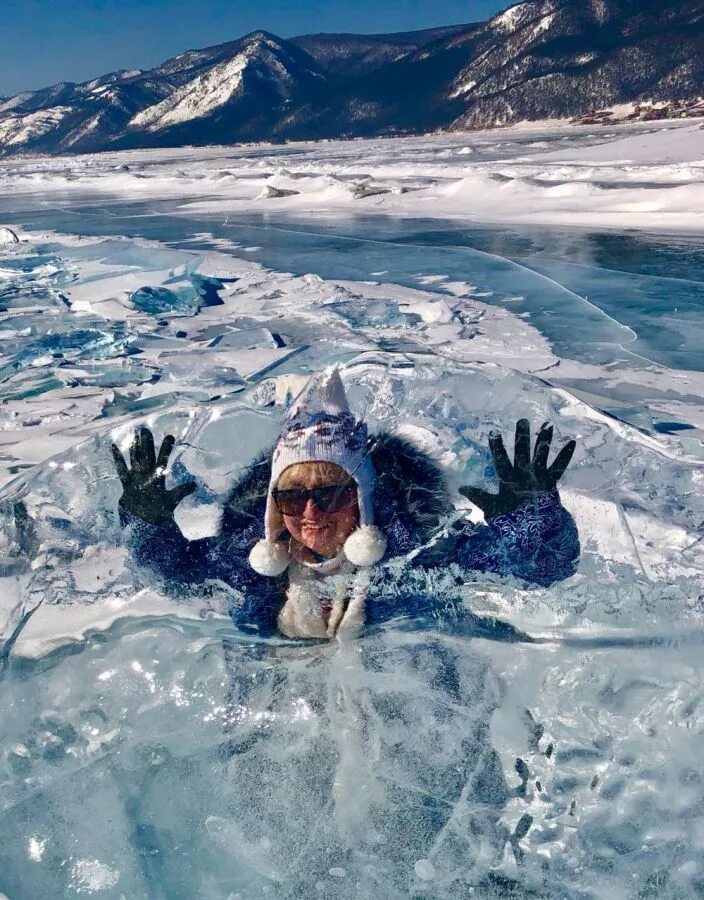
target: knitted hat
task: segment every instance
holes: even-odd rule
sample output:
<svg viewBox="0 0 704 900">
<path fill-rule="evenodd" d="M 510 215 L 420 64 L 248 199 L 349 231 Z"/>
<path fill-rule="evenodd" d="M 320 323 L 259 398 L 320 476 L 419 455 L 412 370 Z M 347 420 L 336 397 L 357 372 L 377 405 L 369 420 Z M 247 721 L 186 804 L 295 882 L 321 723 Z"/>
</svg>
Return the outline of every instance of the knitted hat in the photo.
<svg viewBox="0 0 704 900">
<path fill-rule="evenodd" d="M 249 555 L 250 566 L 261 575 L 276 576 L 285 572 L 290 560 L 287 542 L 281 540 L 277 530 L 277 516 L 272 492 L 284 470 L 297 463 L 322 461 L 339 465 L 356 482 L 359 513 L 359 526 L 345 542 L 343 552 L 349 561 L 358 566 L 371 566 L 382 559 L 386 549 L 386 538 L 374 524 L 373 494 L 376 477 L 367 449 L 367 425 L 356 418 L 350 410 L 338 369 L 332 367 L 312 377 L 291 408 L 273 455 L 271 477 L 268 490 L 265 517 L 265 538 L 255 545 Z"/>
</svg>

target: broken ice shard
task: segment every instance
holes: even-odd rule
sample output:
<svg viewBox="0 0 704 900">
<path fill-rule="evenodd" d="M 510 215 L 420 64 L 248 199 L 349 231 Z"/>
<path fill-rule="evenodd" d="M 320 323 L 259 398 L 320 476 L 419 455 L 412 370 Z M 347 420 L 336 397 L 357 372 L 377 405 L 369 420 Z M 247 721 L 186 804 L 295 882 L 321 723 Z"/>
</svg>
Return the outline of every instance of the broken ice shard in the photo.
<svg viewBox="0 0 704 900">
<path fill-rule="evenodd" d="M 4 365 L 0 367 L 0 381 L 10 377 L 29 367 L 38 365 L 41 361 L 88 358 L 93 359 L 104 359 L 117 356 L 126 351 L 127 336 L 119 337 L 106 331 L 91 328 L 45 334 L 29 341 L 21 338 L 4 341 Z"/>
<path fill-rule="evenodd" d="M 192 273 L 188 276 L 192 284 L 202 301 L 201 307 L 209 307 L 223 305 L 223 302 L 219 295 L 219 291 L 223 288 L 224 284 L 220 279 L 210 276 L 202 275 L 198 273 Z"/>
<path fill-rule="evenodd" d="M 189 316 L 197 315 L 202 306 L 199 296 L 195 290 L 189 289 L 175 291 L 165 287 L 159 287 L 144 286 L 132 293 L 130 297 L 131 302 L 135 307 L 143 312 L 153 315 L 162 315 L 172 313 Z"/>
<path fill-rule="evenodd" d="M 410 327 L 420 321 L 420 317 L 413 313 L 407 314 L 400 311 L 396 302 L 389 299 L 372 299 L 354 298 L 353 302 L 346 300 L 336 301 L 326 304 L 326 308 L 331 309 L 344 318 L 352 325 L 358 327 L 374 327 L 393 326 Z"/>
<path fill-rule="evenodd" d="M 159 316 L 171 314 L 194 316 L 203 308 L 223 304 L 219 294 L 224 284 L 219 279 L 194 273 L 190 273 L 186 282 L 180 280 L 179 286 L 144 286 L 132 293 L 130 299 L 133 305 L 138 309 L 149 314 Z"/>
<path fill-rule="evenodd" d="M 274 334 L 265 328 L 255 328 L 236 331 L 230 331 L 218 335 L 211 340 L 208 346 L 223 349 L 234 349 L 281 348 L 286 346 L 284 339 L 279 334 Z"/>
<path fill-rule="evenodd" d="M 19 238 L 15 232 L 11 229 L 3 226 L 0 230 L 0 244 L 15 243 L 19 243 Z"/>
</svg>

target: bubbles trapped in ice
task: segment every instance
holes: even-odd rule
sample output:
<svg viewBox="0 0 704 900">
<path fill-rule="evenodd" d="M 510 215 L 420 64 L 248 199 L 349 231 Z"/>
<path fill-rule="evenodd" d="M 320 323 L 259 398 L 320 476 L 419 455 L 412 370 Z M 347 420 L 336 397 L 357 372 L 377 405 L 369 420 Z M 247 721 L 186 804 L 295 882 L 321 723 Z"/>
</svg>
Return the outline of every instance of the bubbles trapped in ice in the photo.
<svg viewBox="0 0 704 900">
<path fill-rule="evenodd" d="M 414 871 L 419 878 L 424 881 L 432 881 L 436 876 L 436 871 L 432 862 L 427 859 L 418 859 L 414 866 Z"/>
<path fill-rule="evenodd" d="M 112 869 L 99 860 L 91 859 L 81 859 L 76 861 L 72 868 L 72 879 L 71 886 L 77 894 L 93 894 L 104 891 L 118 884 L 120 877 L 119 872 Z"/>
<path fill-rule="evenodd" d="M 31 837 L 28 843 L 27 852 L 28 858 L 36 862 L 40 862 L 46 849 L 47 841 L 46 839 L 42 839 L 35 837 Z"/>
</svg>

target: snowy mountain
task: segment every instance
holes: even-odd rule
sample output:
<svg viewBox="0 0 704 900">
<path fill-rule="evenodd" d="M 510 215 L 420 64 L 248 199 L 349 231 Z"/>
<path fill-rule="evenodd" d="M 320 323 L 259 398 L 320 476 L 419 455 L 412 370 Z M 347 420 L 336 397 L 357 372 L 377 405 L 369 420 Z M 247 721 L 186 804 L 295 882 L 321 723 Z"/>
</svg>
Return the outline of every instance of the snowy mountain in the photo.
<svg viewBox="0 0 704 900">
<path fill-rule="evenodd" d="M 340 34 L 317 34 L 294 37 L 290 41 L 309 53 L 327 72 L 347 77 L 362 75 L 379 68 L 383 65 L 394 61 L 438 39 L 462 32 L 473 26 L 466 25 L 456 25 L 403 33 L 372 35 Z"/>
<path fill-rule="evenodd" d="M 192 75 L 167 97 L 143 109 L 129 120 L 124 136 L 117 142 L 117 146 L 171 145 L 182 143 L 225 142 L 271 136 L 295 126 L 297 107 L 324 99 L 327 86 L 325 73 L 312 57 L 291 43 L 262 31 L 253 33 L 206 57 L 190 55 L 187 68 L 177 70 Z M 173 61 L 165 70 L 170 73 L 176 73 Z"/>
<path fill-rule="evenodd" d="M 452 124 L 457 127 L 474 127 L 520 120 L 568 116 L 593 108 L 642 99 L 683 99 L 704 94 L 704 2 L 700 0 L 568 0 L 564 2 L 546 1 L 520 4 L 493 18 L 471 41 L 471 59 L 452 82 L 447 100 L 458 99 L 466 106 L 465 112 Z"/>
<path fill-rule="evenodd" d="M 261 30 L 222 45 L 184 53 L 147 72 L 136 70 L 113 73 L 82 84 L 62 83 L 0 101 L 0 152 L 74 152 L 141 147 L 425 132 L 437 129 L 465 129 L 581 114 L 590 109 L 631 101 L 684 99 L 704 95 L 704 0 L 545 0 L 528 0 L 483 23 L 387 35 L 317 34 L 284 40 Z"/>
<path fill-rule="evenodd" d="M 435 41 L 350 84 L 334 107 L 321 112 L 315 124 L 318 134 L 371 134 L 427 131 L 438 128 L 467 129 L 580 114 L 601 106 L 645 99 L 681 99 L 704 95 L 704 0 L 587 0 L 540 0 L 518 4 L 480 25 Z"/>
<path fill-rule="evenodd" d="M 114 73 L 81 84 L 63 83 L 38 91 L 19 94 L 0 105 L 0 146 L 5 153 L 21 151 L 50 152 L 80 151 L 102 149 L 114 138 L 122 134 L 130 119 L 140 110 L 173 92 L 175 84 L 166 78 L 133 70 Z"/>
</svg>

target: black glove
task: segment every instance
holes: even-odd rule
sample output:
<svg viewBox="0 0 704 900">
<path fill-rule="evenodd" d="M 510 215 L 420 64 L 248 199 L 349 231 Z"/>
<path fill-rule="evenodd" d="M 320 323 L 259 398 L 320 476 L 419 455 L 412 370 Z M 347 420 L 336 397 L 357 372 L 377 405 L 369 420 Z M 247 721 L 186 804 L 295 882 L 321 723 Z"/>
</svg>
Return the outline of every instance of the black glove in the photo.
<svg viewBox="0 0 704 900">
<path fill-rule="evenodd" d="M 534 500 L 538 494 L 553 491 L 571 460 L 577 443 L 573 440 L 569 441 L 560 451 L 551 466 L 547 465 L 553 434 L 553 426 L 545 422 L 538 433 L 532 458 L 530 452 L 531 445 L 530 425 L 527 419 L 520 419 L 515 428 L 515 463 L 511 464 L 500 433 L 490 432 L 489 445 L 499 480 L 499 493 L 495 495 L 475 487 L 460 487 L 459 492 L 483 511 L 487 520 L 511 511 Z"/>
<path fill-rule="evenodd" d="M 165 471 L 176 440 L 171 434 L 165 437 L 156 456 L 153 436 L 149 429 L 143 426 L 136 433 L 129 450 L 131 469 L 128 468 L 121 452 L 115 444 L 110 445 L 118 475 L 123 487 L 123 493 L 119 503 L 125 511 L 151 524 L 162 524 L 172 521 L 175 508 L 184 497 L 192 493 L 196 488 L 196 483 L 192 480 L 167 491 L 165 485 Z"/>
</svg>

